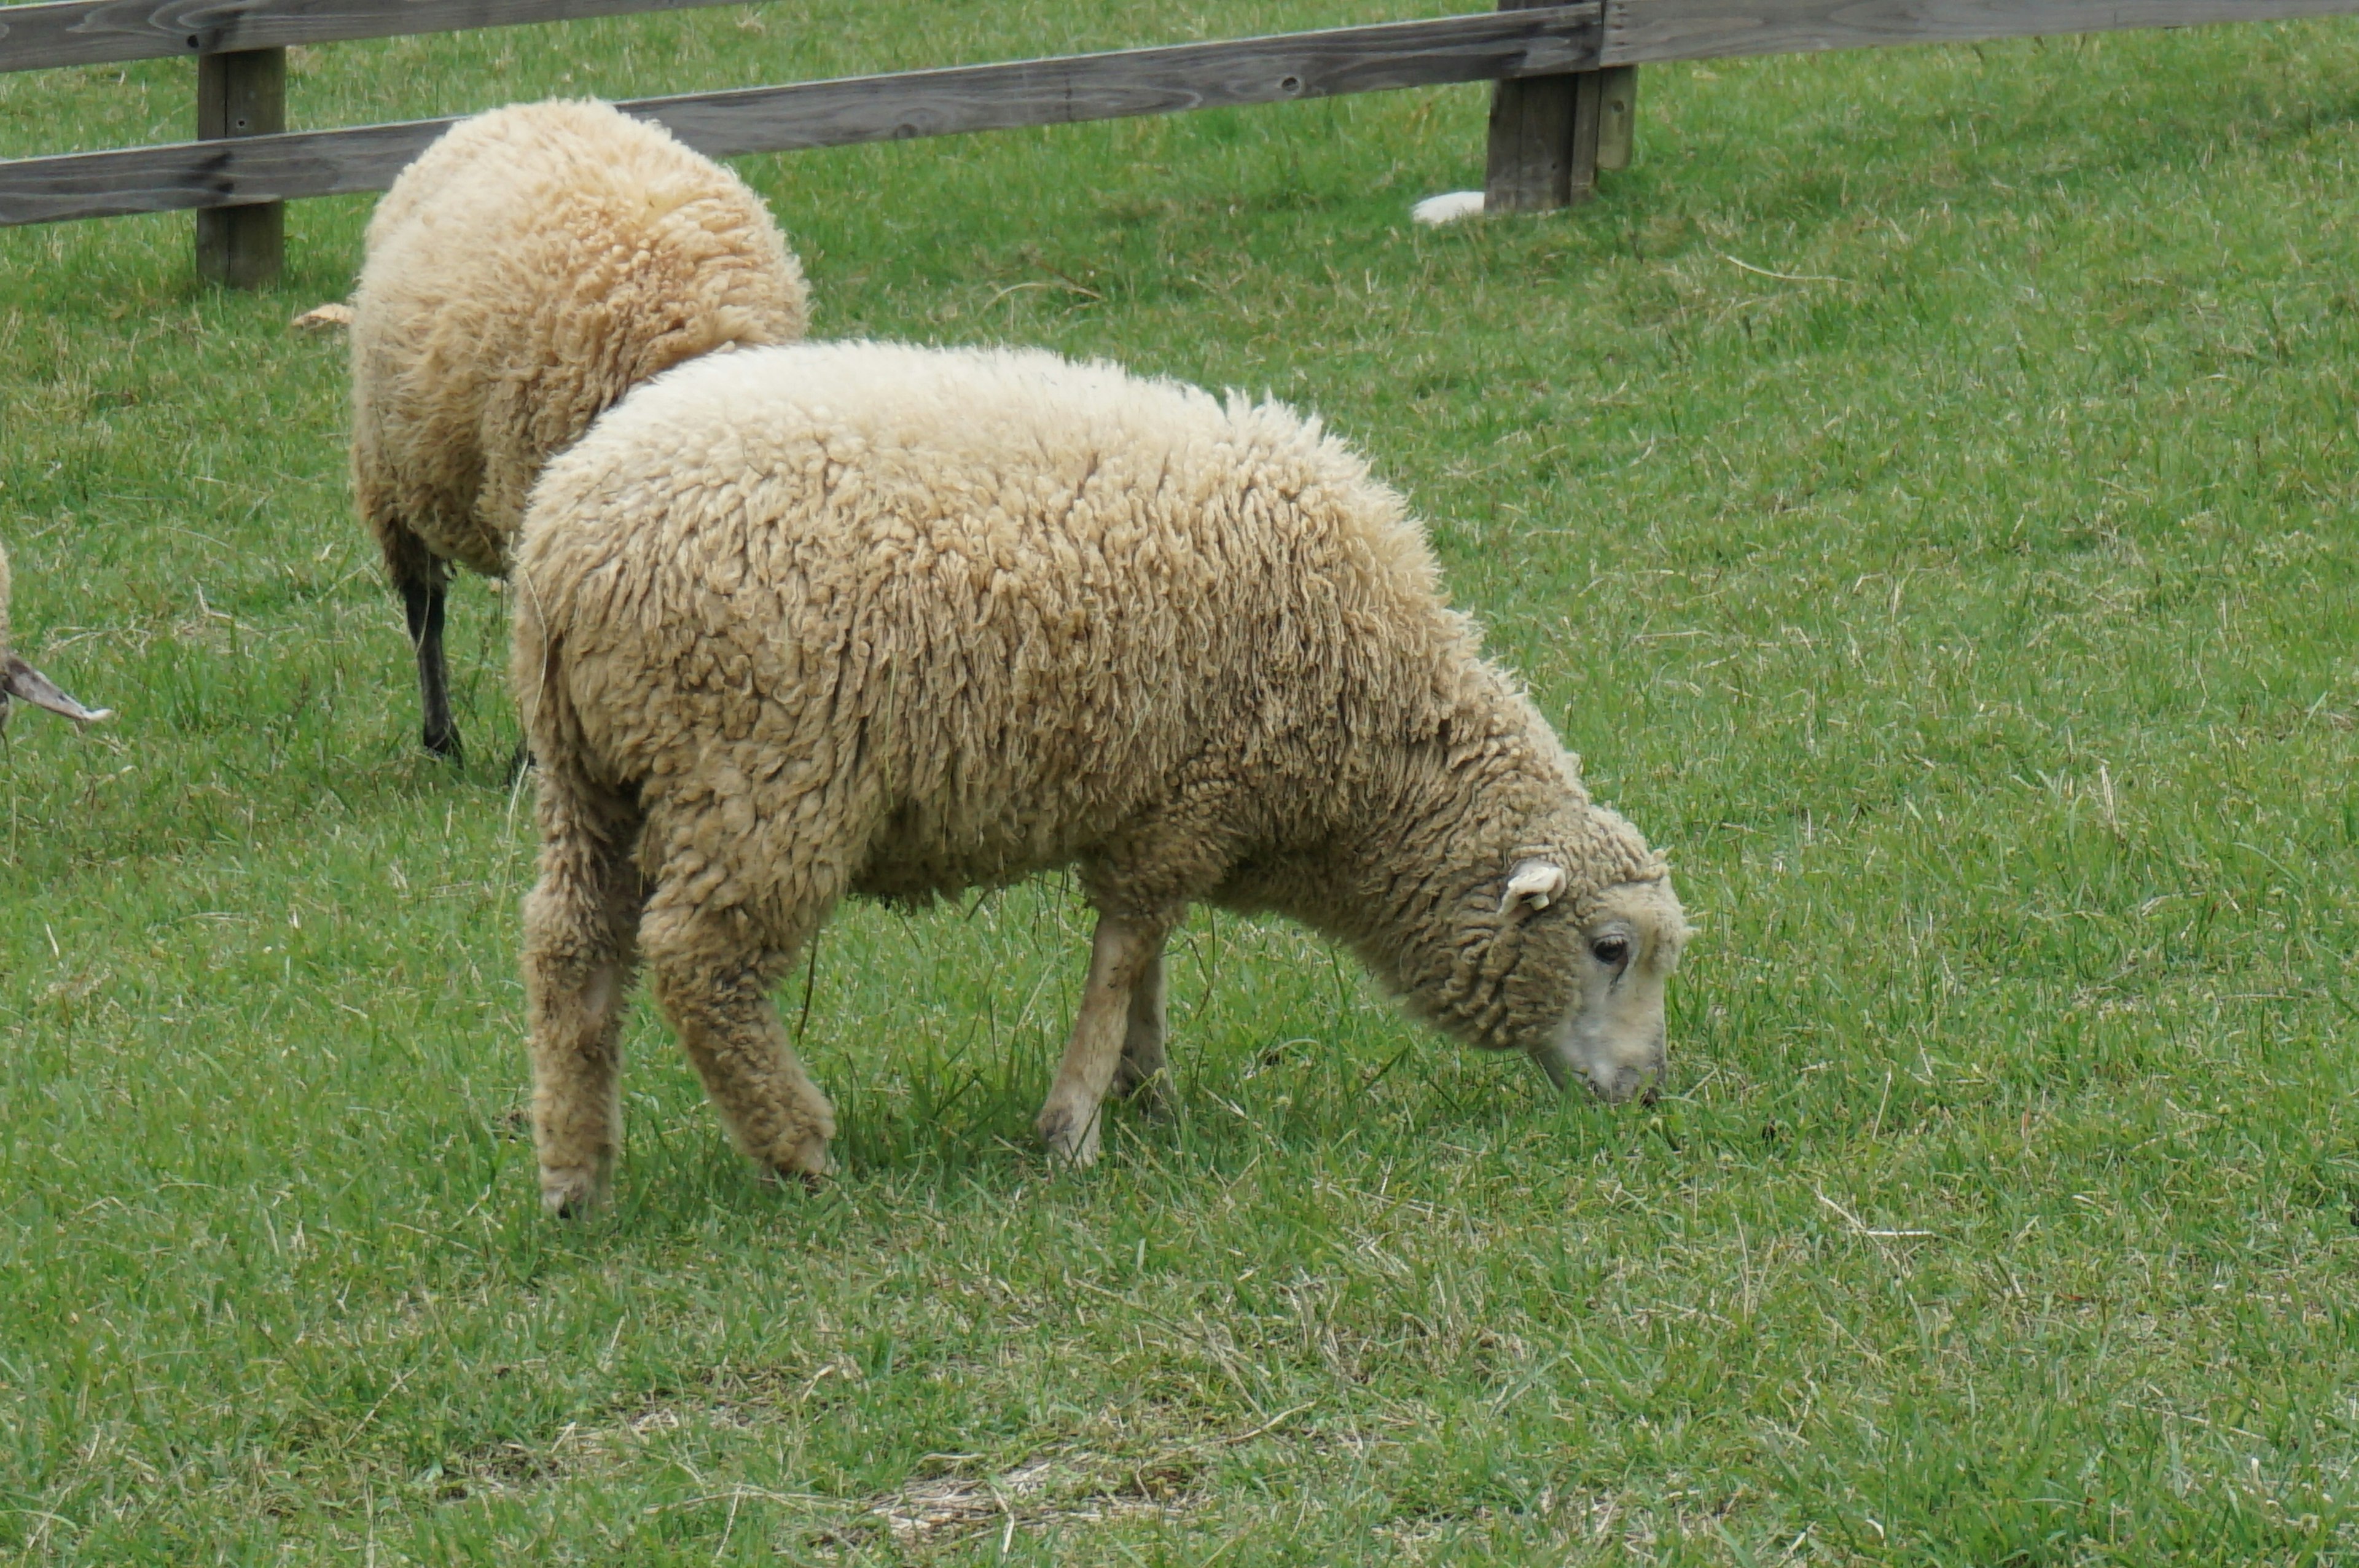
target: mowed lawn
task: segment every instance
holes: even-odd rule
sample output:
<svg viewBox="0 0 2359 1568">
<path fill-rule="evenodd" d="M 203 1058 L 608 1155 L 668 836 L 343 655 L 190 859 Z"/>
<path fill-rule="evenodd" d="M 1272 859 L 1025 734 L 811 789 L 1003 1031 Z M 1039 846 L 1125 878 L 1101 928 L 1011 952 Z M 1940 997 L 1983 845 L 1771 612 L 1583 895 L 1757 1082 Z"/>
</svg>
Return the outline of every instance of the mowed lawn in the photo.
<svg viewBox="0 0 2359 1568">
<path fill-rule="evenodd" d="M 764 1185 L 736 1161 L 652 1010 L 634 1011 L 619 1202 L 589 1224 L 545 1221 L 535 1198 L 515 944 L 532 857 L 529 795 L 506 788 L 502 601 L 472 579 L 455 595 L 464 771 L 423 757 L 401 621 L 344 493 L 342 348 L 285 325 L 350 286 L 366 200 L 294 208 L 289 283 L 251 297 L 196 287 L 186 216 L 0 232 L 0 534 L 16 558 L 18 643 L 71 691 L 122 716 L 92 732 L 20 713 L 0 767 L 0 1554 L 21 1563 L 2328 1563 L 2359 1557 L 2358 902 L 2359 546 L 2359 24 L 2323 23 L 1648 70 L 1638 164 L 1579 212 L 1421 232 L 1409 202 L 1479 178 L 1484 93 L 1467 89 L 745 161 L 809 267 L 820 334 L 1046 345 L 1317 409 L 1414 499 L 1452 586 L 1613 800 L 1671 855 L 1701 933 L 1674 987 L 1669 1093 L 1651 1109 L 1557 1101 L 1527 1064 L 1479 1058 L 1405 1022 L 1346 959 L 1295 927 L 1199 915 L 1176 954 L 1177 1120 L 1117 1118 L 1100 1169 L 1051 1171 L 1028 1131 L 1079 987 L 1088 916 L 1062 879 L 910 915 L 847 907 L 779 1001 L 840 1110 L 843 1176 L 816 1195 Z M 394 118 L 557 92 L 641 93 L 1406 15 L 1370 5 L 1239 4 L 1154 18 L 1114 4 L 823 2 L 297 51 L 297 124 Z M 0 156 L 184 135 L 191 70 L 171 63 L 0 78 Z"/>
</svg>

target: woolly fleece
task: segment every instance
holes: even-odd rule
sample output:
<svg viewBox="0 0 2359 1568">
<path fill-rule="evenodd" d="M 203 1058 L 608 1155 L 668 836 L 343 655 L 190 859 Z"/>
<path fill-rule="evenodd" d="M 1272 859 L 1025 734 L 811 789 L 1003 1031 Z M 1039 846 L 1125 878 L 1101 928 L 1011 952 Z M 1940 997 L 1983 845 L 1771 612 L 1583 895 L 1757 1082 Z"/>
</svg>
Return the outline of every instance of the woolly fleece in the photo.
<svg viewBox="0 0 2359 1568">
<path fill-rule="evenodd" d="M 410 609 L 412 640 L 436 644 L 420 658 L 432 747 L 440 694 L 440 590 L 452 560 L 485 575 L 503 576 L 530 487 L 543 465 L 635 383 L 723 346 L 777 344 L 803 336 L 807 297 L 799 265 L 762 202 L 737 177 L 653 125 L 597 102 L 552 102 L 506 107 L 456 124 L 400 175 L 372 217 L 352 310 L 353 474 L 357 504 Z"/>
<path fill-rule="evenodd" d="M 1482 1047 L 1539 1051 L 1580 1003 L 1581 931 L 1624 890 L 1639 889 L 1649 965 L 1666 972 L 1686 931 L 1662 861 L 1622 817 L 1589 801 L 1572 759 L 1512 680 L 1482 659 L 1470 623 L 1446 608 L 1423 535 L 1356 456 L 1291 411 L 1032 351 L 950 351 L 848 342 L 742 352 L 687 366 L 633 394 L 543 475 L 517 549 L 513 677 L 539 773 L 540 881 L 527 903 L 526 962 L 544 1197 L 559 1210 L 597 1198 L 618 1144 L 616 1034 L 622 994 L 638 957 L 740 1146 L 780 1172 L 823 1173 L 832 1113 L 793 1058 L 766 993 L 845 893 L 916 900 L 1073 863 L 1102 917 L 1081 1020 L 1040 1129 L 1057 1152 L 1084 1162 L 1096 1150 L 1098 1098 L 1162 1072 L 1162 940 L 1190 902 L 1284 912 L 1349 945 L 1421 1015 Z M 1505 884 L 1535 858 L 1564 868 L 1559 897 L 1518 903 Z"/>
</svg>

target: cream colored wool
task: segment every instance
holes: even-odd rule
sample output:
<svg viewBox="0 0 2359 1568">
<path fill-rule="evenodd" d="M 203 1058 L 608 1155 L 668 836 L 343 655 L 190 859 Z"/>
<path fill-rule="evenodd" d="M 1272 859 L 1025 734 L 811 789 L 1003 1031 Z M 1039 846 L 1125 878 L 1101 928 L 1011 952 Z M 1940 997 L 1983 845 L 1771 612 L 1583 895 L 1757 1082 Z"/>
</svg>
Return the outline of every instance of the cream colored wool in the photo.
<svg viewBox="0 0 2359 1568">
<path fill-rule="evenodd" d="M 530 486 L 544 464 L 634 384 L 723 346 L 785 343 L 804 334 L 807 299 L 799 267 L 762 202 L 736 176 L 682 145 L 664 129 L 593 101 L 512 105 L 458 123 L 400 175 L 374 214 L 353 304 L 353 463 L 356 500 L 408 608 L 429 715 L 429 747 L 456 746 L 440 686 L 440 619 L 449 562 L 503 577 Z"/>
<path fill-rule="evenodd" d="M 112 718 L 112 709 L 90 710 L 58 688 L 51 681 L 13 651 L 9 615 L 13 585 L 9 560 L 5 549 L 0 549 L 0 727 L 5 727 L 13 699 L 21 698 L 84 723 Z"/>
<path fill-rule="evenodd" d="M 1605 1045 L 1565 1043 L 1588 986 L 1627 1015 L 1593 1081 L 1617 1098 L 1642 1085 L 1661 1059 L 1661 984 L 1687 932 L 1663 862 L 1623 818 L 1588 800 L 1572 759 L 1511 680 L 1482 659 L 1469 622 L 1445 608 L 1424 536 L 1358 458 L 1292 412 L 1031 351 L 949 351 L 852 342 L 742 352 L 687 366 L 633 394 L 544 474 L 516 559 L 514 683 L 539 769 L 540 881 L 527 903 L 525 956 L 544 1198 L 557 1210 L 596 1200 L 619 1144 L 616 1033 L 629 972 L 639 959 L 741 1148 L 780 1173 L 823 1173 L 832 1112 L 794 1058 L 766 994 L 836 901 L 848 893 L 915 900 L 1072 863 L 1102 918 L 1074 1038 L 1040 1126 L 1056 1153 L 1086 1163 L 1107 1090 L 1158 1086 L 1164 1068 L 1161 943 L 1191 902 L 1284 912 L 1349 945 L 1420 1014 L 1479 1046 L 1531 1051 L 1552 1068 Z M 1610 973 L 1581 946 L 1608 924 L 1639 946 Z"/>
</svg>

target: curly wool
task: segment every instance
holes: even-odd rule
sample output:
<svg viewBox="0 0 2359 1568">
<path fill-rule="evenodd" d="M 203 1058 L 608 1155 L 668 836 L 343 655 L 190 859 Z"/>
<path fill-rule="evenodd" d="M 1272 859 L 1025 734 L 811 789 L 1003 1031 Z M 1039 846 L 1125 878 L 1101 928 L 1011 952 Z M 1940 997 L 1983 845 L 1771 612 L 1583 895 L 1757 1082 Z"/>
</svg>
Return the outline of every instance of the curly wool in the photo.
<svg viewBox="0 0 2359 1568">
<path fill-rule="evenodd" d="M 663 1000 L 742 1144 L 788 1170 L 832 1131 L 824 1100 L 733 1108 L 725 1083 L 736 1062 L 790 1058 L 760 996 L 839 897 L 922 898 L 1074 863 L 1103 917 L 1160 935 L 1190 902 L 1282 912 L 1351 945 L 1421 1015 L 1484 1047 L 1529 1049 L 1565 1019 L 1576 997 L 1574 920 L 1511 918 L 1502 891 L 1517 860 L 1542 855 L 1565 868 L 1561 903 L 1578 913 L 1605 889 L 1664 878 L 1665 866 L 1623 818 L 1591 803 L 1571 758 L 1515 683 L 1482 658 L 1469 622 L 1447 608 L 1423 534 L 1353 452 L 1291 411 L 1032 351 L 950 351 L 848 342 L 742 352 L 685 367 L 635 393 L 546 471 L 517 549 L 513 678 L 541 774 L 542 879 L 527 909 L 536 1065 L 612 1060 L 605 1038 L 634 925 Z M 544 1079 L 542 1129 L 603 1124 Z"/>
<path fill-rule="evenodd" d="M 682 145 L 662 128 L 586 100 L 514 105 L 459 122 L 403 172 L 373 215 L 353 306 L 353 467 L 358 504 L 399 580 L 421 569 L 419 554 L 503 576 L 529 489 L 542 466 L 634 384 L 721 346 L 788 343 L 804 333 L 807 298 L 799 265 L 761 201 L 736 176 Z"/>
</svg>

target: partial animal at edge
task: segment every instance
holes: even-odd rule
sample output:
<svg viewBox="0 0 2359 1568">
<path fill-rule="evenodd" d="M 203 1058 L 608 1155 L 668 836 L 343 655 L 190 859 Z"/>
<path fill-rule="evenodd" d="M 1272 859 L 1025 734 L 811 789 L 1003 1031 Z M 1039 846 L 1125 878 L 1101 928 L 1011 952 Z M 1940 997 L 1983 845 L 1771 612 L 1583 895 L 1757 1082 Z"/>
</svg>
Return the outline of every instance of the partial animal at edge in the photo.
<svg viewBox="0 0 2359 1568">
<path fill-rule="evenodd" d="M 402 599 L 417 663 L 427 750 L 455 760 L 462 744 L 451 710 L 442 634 L 451 565 L 504 578 L 527 494 L 542 466 L 632 385 L 689 359 L 727 347 L 789 342 L 804 334 L 808 300 L 799 265 L 761 200 L 735 175 L 681 144 L 664 129 L 596 101 L 527 103 L 492 111 L 456 124 L 400 175 L 375 211 L 349 315 L 353 381 L 352 465 L 356 503 Z"/>
</svg>

